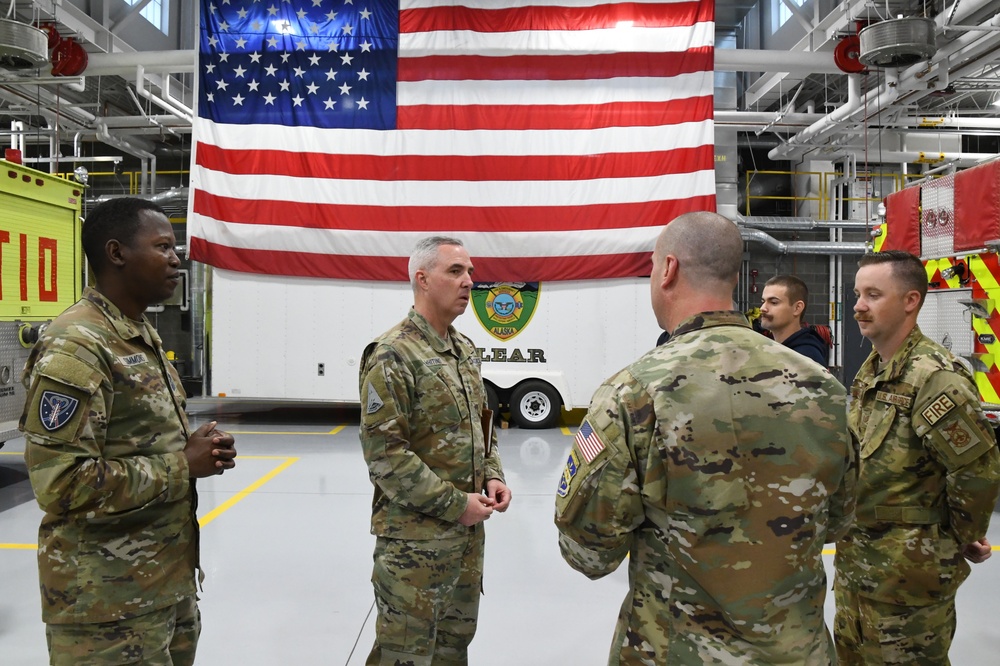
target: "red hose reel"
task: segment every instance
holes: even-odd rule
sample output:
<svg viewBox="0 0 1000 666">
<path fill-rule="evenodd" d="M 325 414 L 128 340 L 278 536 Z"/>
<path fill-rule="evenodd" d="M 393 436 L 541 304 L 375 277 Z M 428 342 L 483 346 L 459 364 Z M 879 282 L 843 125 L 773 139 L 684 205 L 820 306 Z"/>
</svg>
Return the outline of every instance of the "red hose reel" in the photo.
<svg viewBox="0 0 1000 666">
<path fill-rule="evenodd" d="M 88 55 L 85 49 L 73 38 L 65 38 L 60 35 L 55 25 L 50 23 L 46 23 L 38 26 L 48 34 L 48 46 L 51 50 L 52 76 L 77 76 L 83 73 L 88 63 Z"/>
<path fill-rule="evenodd" d="M 834 50 L 834 62 L 841 70 L 847 73 L 861 73 L 866 70 L 866 66 L 860 62 L 859 58 L 860 52 L 860 38 L 856 35 L 850 35 L 842 39 L 837 45 Z"/>
</svg>

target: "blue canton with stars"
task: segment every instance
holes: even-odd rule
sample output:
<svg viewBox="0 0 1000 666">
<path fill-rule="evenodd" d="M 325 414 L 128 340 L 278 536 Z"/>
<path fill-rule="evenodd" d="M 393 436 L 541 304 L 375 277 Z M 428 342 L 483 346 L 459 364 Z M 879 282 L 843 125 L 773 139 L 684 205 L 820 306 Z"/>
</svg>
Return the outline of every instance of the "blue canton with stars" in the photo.
<svg viewBox="0 0 1000 666">
<path fill-rule="evenodd" d="M 399 18 L 397 2 L 378 0 L 202 0 L 201 9 L 199 116 L 223 124 L 272 124 L 326 128 L 393 129 L 396 123 L 396 84 Z"/>
</svg>

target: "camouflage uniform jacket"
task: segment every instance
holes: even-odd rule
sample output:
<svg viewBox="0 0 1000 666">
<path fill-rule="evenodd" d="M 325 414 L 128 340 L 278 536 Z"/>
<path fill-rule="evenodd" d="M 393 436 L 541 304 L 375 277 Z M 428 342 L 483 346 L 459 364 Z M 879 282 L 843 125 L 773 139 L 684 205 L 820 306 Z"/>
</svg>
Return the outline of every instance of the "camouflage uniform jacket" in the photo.
<svg viewBox="0 0 1000 666">
<path fill-rule="evenodd" d="M 433 539 L 466 535 L 470 529 L 457 522 L 467 507 L 467 493 L 482 492 L 488 479 L 504 479 L 494 431 L 490 425 L 488 447 L 481 419 L 486 402 L 479 357 L 472 342 L 450 326 L 445 340 L 413 309 L 406 319 L 365 348 L 359 379 L 362 411 L 360 439 L 374 489 L 371 530 L 377 536 L 407 539 Z"/>
<path fill-rule="evenodd" d="M 630 591 L 621 609 L 609 664 L 634 665 L 739 663 L 745 665 L 830 664 L 835 655 L 824 621 L 825 574 L 821 556 L 823 544 L 842 537 L 853 520 L 857 452 L 846 423 L 846 390 L 824 369 L 791 349 L 756 334 L 738 312 L 707 312 L 681 322 L 667 344 L 656 348 L 604 383 L 595 394 L 564 471 L 555 507 L 561 552 L 569 564 L 593 579 L 607 575 L 629 554 Z"/>
<path fill-rule="evenodd" d="M 195 516 L 196 494 L 183 451 L 190 433 L 178 374 L 166 360 L 159 337 L 148 321 L 132 321 L 96 290 L 87 287 L 81 299 L 53 321 L 30 353 L 23 380 L 29 391 L 20 424 L 26 440 L 25 458 L 36 500 L 45 513 L 40 526 L 38 554 L 43 620 L 48 623 L 93 623 L 132 618 L 175 603 L 195 593 L 194 571 L 198 564 L 198 529 Z"/>
<path fill-rule="evenodd" d="M 851 388 L 850 427 L 861 442 L 861 463 L 856 526 L 837 547 L 836 567 L 837 583 L 878 601 L 910 606 L 926 605 L 954 596 L 961 582 L 969 575 L 969 566 L 960 553 L 964 545 L 985 536 L 1000 487 L 1000 459 L 991 428 L 981 412 L 976 388 L 970 373 L 945 349 L 925 336 L 916 326 L 889 362 L 878 369 L 878 354 L 873 351 L 859 371 Z"/>
</svg>

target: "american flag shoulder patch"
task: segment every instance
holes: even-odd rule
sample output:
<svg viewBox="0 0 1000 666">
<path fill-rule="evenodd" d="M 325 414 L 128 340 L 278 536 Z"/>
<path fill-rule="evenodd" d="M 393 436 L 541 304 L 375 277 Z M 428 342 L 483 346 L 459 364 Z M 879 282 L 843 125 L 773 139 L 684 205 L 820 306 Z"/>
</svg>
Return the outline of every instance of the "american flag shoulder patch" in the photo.
<svg viewBox="0 0 1000 666">
<path fill-rule="evenodd" d="M 605 447 L 604 443 L 586 418 L 577 432 L 575 440 L 575 446 L 587 463 L 592 463 L 595 458 L 603 451 Z"/>
</svg>

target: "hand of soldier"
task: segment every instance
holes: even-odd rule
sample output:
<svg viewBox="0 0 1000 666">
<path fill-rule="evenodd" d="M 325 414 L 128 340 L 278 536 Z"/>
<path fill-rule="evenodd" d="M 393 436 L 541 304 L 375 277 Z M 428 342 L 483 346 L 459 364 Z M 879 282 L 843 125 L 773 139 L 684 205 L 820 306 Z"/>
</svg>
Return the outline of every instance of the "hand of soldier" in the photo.
<svg viewBox="0 0 1000 666">
<path fill-rule="evenodd" d="M 191 434 L 184 449 L 184 453 L 189 465 L 189 475 L 194 478 L 202 478 L 223 473 L 226 469 L 230 469 L 235 466 L 236 452 L 232 436 L 214 429 L 218 422 L 212 421 L 201 426 Z"/>
<path fill-rule="evenodd" d="M 475 493 L 467 493 L 467 506 L 465 510 L 458 520 L 459 523 L 466 526 L 472 526 L 487 520 L 491 515 L 493 511 L 494 500 L 481 494 Z"/>
<path fill-rule="evenodd" d="M 992 548 L 988 539 L 984 537 L 975 542 L 966 545 L 963 549 L 963 556 L 972 563 L 982 563 L 991 557 L 992 553 Z"/>
<path fill-rule="evenodd" d="M 509 505 L 512 497 L 510 490 L 503 482 L 498 479 L 490 479 L 486 484 L 487 496 L 495 502 L 493 509 L 499 512 L 505 512 Z"/>
</svg>

